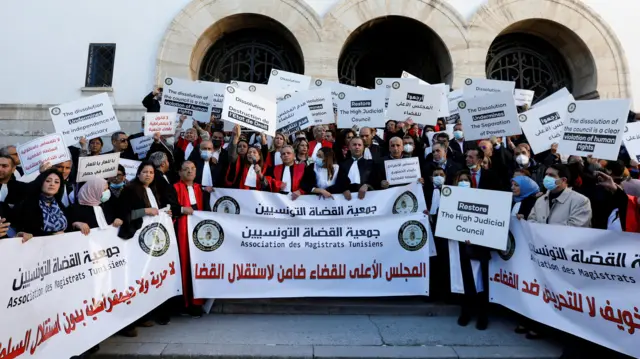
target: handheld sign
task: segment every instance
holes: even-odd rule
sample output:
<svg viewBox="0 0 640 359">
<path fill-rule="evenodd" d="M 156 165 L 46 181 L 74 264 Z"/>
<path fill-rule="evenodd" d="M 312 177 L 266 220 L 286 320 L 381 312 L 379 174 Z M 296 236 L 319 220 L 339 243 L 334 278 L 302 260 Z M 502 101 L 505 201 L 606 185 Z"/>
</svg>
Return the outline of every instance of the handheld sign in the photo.
<svg viewBox="0 0 640 359">
<path fill-rule="evenodd" d="M 433 84 L 429 86 L 434 87 L 435 87 L 440 89 L 441 93 L 440 99 L 440 103 L 438 117 L 442 117 L 444 118 L 449 116 L 450 114 L 448 106 L 449 101 L 448 100 L 448 95 L 450 92 L 450 87 L 448 84 L 440 83 L 438 84 Z"/>
<path fill-rule="evenodd" d="M 337 113 L 338 107 L 338 101 L 339 101 L 338 97 L 340 92 L 346 92 L 355 88 L 352 86 L 346 85 L 336 82 L 327 80 L 319 79 L 314 79 L 310 86 L 310 89 L 324 88 L 328 88 L 331 90 L 333 105 L 334 113 L 334 117 Z"/>
<path fill-rule="evenodd" d="M 552 144 L 561 142 L 564 129 L 564 123 L 567 117 L 567 106 L 574 101 L 573 96 L 569 95 L 567 97 L 536 107 L 526 112 L 520 114 L 518 117 L 520 124 L 534 153 L 537 154 L 550 149 Z"/>
<path fill-rule="evenodd" d="M 133 151 L 140 159 L 145 158 L 150 148 L 154 141 L 152 137 L 144 136 L 142 137 L 134 138 L 129 141 Z"/>
<path fill-rule="evenodd" d="M 535 93 L 535 91 L 520 89 L 515 89 L 514 94 L 514 99 L 516 103 L 516 106 L 531 106 Z"/>
<path fill-rule="evenodd" d="M 631 158 L 640 163 L 640 122 L 635 122 L 626 124 L 625 129 L 623 140 L 626 148 Z"/>
<path fill-rule="evenodd" d="M 462 121 L 463 130 L 465 134 L 465 140 L 471 140 L 486 139 L 494 136 L 499 137 L 522 134 L 519 123 L 518 125 L 517 112 L 512 92 L 501 92 L 474 98 L 468 98 L 465 91 L 465 100 L 460 101 L 458 104 Z"/>
<path fill-rule="evenodd" d="M 16 147 L 16 151 L 20 159 L 22 167 L 26 175 L 33 173 L 38 171 L 41 164 L 49 162 L 52 166 L 72 159 L 62 137 L 60 134 L 54 133 L 30 141 Z"/>
<path fill-rule="evenodd" d="M 222 112 L 225 93 L 225 89 L 227 84 L 215 82 L 199 81 L 201 83 L 209 87 L 209 89 L 212 94 L 211 99 L 212 99 L 211 104 L 211 112 L 215 117 L 215 118 L 220 120 Z"/>
<path fill-rule="evenodd" d="M 611 99 L 609 100 L 598 100 L 578 101 L 570 103 L 567 108 L 567 121 L 564 121 L 564 134 L 558 148 L 558 152 L 564 155 L 574 155 L 584 157 L 591 155 L 596 159 L 617 160 L 630 107 L 630 99 Z"/>
<path fill-rule="evenodd" d="M 385 107 L 388 108 L 389 99 L 391 92 L 393 82 L 398 82 L 401 84 L 418 83 L 418 78 L 376 78 L 375 83 L 375 90 L 382 89 L 385 93 Z"/>
<path fill-rule="evenodd" d="M 90 177 L 107 178 L 116 176 L 121 153 L 113 153 L 104 155 L 85 157 L 80 157 L 78 161 L 77 183 L 86 182 Z"/>
<path fill-rule="evenodd" d="M 250 92 L 240 90 L 230 85 L 226 87 L 226 92 L 222 115 L 222 119 L 245 127 L 255 131 L 263 132 L 268 135 L 274 137 L 276 131 L 275 124 L 276 126 L 277 104 L 260 96 Z"/>
<path fill-rule="evenodd" d="M 417 83 L 402 83 L 394 80 L 389 97 L 389 104 L 387 110 L 387 118 L 397 120 L 402 120 L 410 117 L 416 123 L 427 125 L 436 125 L 439 114 L 443 96 L 442 89 L 438 87 L 426 85 L 421 85 Z"/>
<path fill-rule="evenodd" d="M 430 85 L 429 83 L 417 77 L 406 71 L 403 71 L 401 75 L 401 78 L 406 79 L 414 79 L 418 81 L 420 85 Z"/>
<path fill-rule="evenodd" d="M 447 96 L 448 101 L 449 115 L 447 118 L 447 123 L 451 123 L 455 124 L 460 118 L 459 112 L 460 110 L 458 107 L 458 102 L 462 100 L 463 96 L 463 89 L 458 89 L 450 92 Z"/>
<path fill-rule="evenodd" d="M 474 78 L 476 79 L 467 78 L 465 81 L 465 85 L 463 89 L 465 98 L 472 98 L 481 97 L 489 94 L 493 94 L 503 92 L 508 92 L 511 96 L 513 102 L 513 95 L 515 87 L 515 82 L 511 81 L 505 81 Z"/>
<path fill-rule="evenodd" d="M 406 184 L 416 182 L 421 176 L 419 161 L 418 157 L 407 158 L 388 160 L 384 161 L 387 182 L 391 185 Z"/>
<path fill-rule="evenodd" d="M 384 92 L 382 89 L 372 90 L 359 90 L 354 88 L 353 90 L 343 91 L 338 94 L 338 116 L 337 120 L 338 128 L 351 128 L 355 125 L 360 127 L 385 128 L 385 120 L 384 115 L 385 109 L 384 105 L 385 101 Z"/>
<path fill-rule="evenodd" d="M 278 111 L 276 129 L 286 135 L 300 131 L 312 125 L 313 119 L 307 102 L 309 98 L 308 92 L 300 92 L 289 95 L 285 95 L 286 98 L 278 103 Z"/>
<path fill-rule="evenodd" d="M 161 112 L 175 112 L 179 115 L 186 115 L 189 121 L 195 120 L 199 122 L 209 123 L 212 108 L 214 93 L 211 88 L 207 83 L 191 81 L 177 78 L 168 77 L 164 81 L 165 85 L 162 98 L 161 108 Z M 185 122 L 184 127 L 189 128 L 190 124 Z"/>
<path fill-rule="evenodd" d="M 111 134 L 120 130 L 120 126 L 117 119 L 108 95 L 103 93 L 53 107 L 52 106 L 49 110 L 56 132 L 62 135 L 67 146 L 70 146 L 78 143 L 81 137 L 85 137 L 87 140 Z"/>
<path fill-rule="evenodd" d="M 436 231 L 436 236 L 462 242 L 469 241 L 473 244 L 505 251 L 507 246 L 512 198 L 512 192 L 493 191 L 452 186 L 444 186 L 442 189 Z"/>
<path fill-rule="evenodd" d="M 562 88 L 549 96 L 539 101 L 534 105 L 531 107 L 536 107 L 544 105 L 544 104 L 558 100 L 562 98 L 566 98 L 567 96 L 571 96 L 571 94 L 566 88 Z"/>
<path fill-rule="evenodd" d="M 286 94 L 294 91 L 292 90 L 288 91 L 281 89 L 274 88 L 264 84 L 253 83 L 238 81 L 232 81 L 231 85 L 241 90 L 256 94 L 262 97 L 271 101 L 277 101 Z"/>
<path fill-rule="evenodd" d="M 335 124 L 335 116 L 333 110 L 333 103 L 331 91 L 329 88 L 316 88 L 318 89 L 304 91 L 301 93 L 306 93 L 308 97 L 307 103 L 313 120 L 312 126 L 330 124 Z"/>
<path fill-rule="evenodd" d="M 176 121 L 176 113 L 145 113 L 144 132 L 144 136 L 152 136 L 156 133 L 160 133 L 160 135 L 174 135 L 175 131 Z"/>
<path fill-rule="evenodd" d="M 273 87 L 279 89 L 296 90 L 301 91 L 309 89 L 312 79 L 311 77 L 299 74 L 284 71 L 280 70 L 272 69 L 270 75 L 268 83 L 268 87 Z"/>
<path fill-rule="evenodd" d="M 139 167 L 142 162 L 133 160 L 123 159 L 122 158 L 119 160 L 119 164 L 123 166 L 125 170 L 125 174 L 127 181 L 132 181 L 136 176 L 137 171 Z"/>
</svg>

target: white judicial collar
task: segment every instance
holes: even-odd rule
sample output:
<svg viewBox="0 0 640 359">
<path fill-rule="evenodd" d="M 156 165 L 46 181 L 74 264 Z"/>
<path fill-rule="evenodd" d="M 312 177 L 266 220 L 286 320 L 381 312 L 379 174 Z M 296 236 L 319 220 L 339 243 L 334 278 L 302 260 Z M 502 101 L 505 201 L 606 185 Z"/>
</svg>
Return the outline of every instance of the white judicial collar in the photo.
<svg viewBox="0 0 640 359">
<path fill-rule="evenodd" d="M 93 206 L 94 213 L 96 218 L 96 220 L 100 229 L 107 229 L 109 226 L 107 222 L 103 211 L 101 207 L 99 206 Z"/>
<path fill-rule="evenodd" d="M 159 209 L 159 207 L 154 195 L 153 194 L 152 190 L 150 188 L 146 187 L 145 189 L 151 208 Z"/>
<path fill-rule="evenodd" d="M 276 166 L 279 165 L 283 164 L 281 157 L 281 155 L 280 151 L 275 151 L 274 154 L 274 161 Z"/>
<path fill-rule="evenodd" d="M 209 161 L 205 161 L 203 167 L 202 171 L 203 171 L 201 183 L 202 186 L 207 187 L 211 187 L 213 186 L 211 172 Z"/>
<path fill-rule="evenodd" d="M 335 184 L 337 177 L 339 169 L 339 165 L 333 165 L 334 173 L 333 178 L 329 181 L 328 174 L 328 170 L 325 168 L 319 167 L 315 164 L 316 182 L 316 187 L 323 189 L 325 189 Z"/>
<path fill-rule="evenodd" d="M 311 158 L 313 158 L 315 160 L 317 156 L 317 154 L 319 150 L 322 146 L 322 142 L 317 142 L 315 148 L 314 146 L 313 152 L 311 156 Z"/>
<path fill-rule="evenodd" d="M 62 182 L 63 188 L 64 186 L 63 193 L 62 202 L 65 207 L 68 207 L 70 203 L 69 204 L 69 199 L 67 191 L 67 186 L 63 183 Z"/>
<path fill-rule="evenodd" d="M 254 167 L 254 165 L 250 165 L 249 169 L 248 170 L 244 185 L 247 187 L 249 187 L 253 188 L 257 187 L 257 176 Z"/>
<path fill-rule="evenodd" d="M 8 184 L 1 184 L 0 191 L 0 202 L 4 202 L 8 194 Z"/>
<path fill-rule="evenodd" d="M 291 192 L 292 185 L 291 184 L 291 173 L 290 166 L 283 166 L 282 182 L 286 183 L 286 188 L 285 186 L 284 192 L 289 193 Z"/>
<path fill-rule="evenodd" d="M 187 160 L 190 156 L 194 148 L 193 144 L 190 142 L 189 142 L 185 150 L 185 160 Z"/>
<path fill-rule="evenodd" d="M 361 180 L 359 170 L 358 163 L 355 159 L 352 165 L 349 170 L 348 177 L 350 180 L 352 184 L 360 184 Z"/>
<path fill-rule="evenodd" d="M 190 202 L 190 205 L 197 205 L 197 200 L 193 186 L 187 186 L 188 193 Z"/>
<path fill-rule="evenodd" d="M 371 152 L 369 148 L 365 148 L 364 153 L 364 154 L 363 158 L 369 160 L 373 159 L 372 156 Z"/>
<path fill-rule="evenodd" d="M 222 149 L 222 148 L 216 151 L 213 151 L 213 155 L 212 157 L 219 161 L 219 157 L 221 153 Z"/>
<path fill-rule="evenodd" d="M 438 211 L 441 197 L 441 192 L 439 188 L 434 188 L 432 196 L 432 199 L 430 213 L 431 215 L 435 215 Z"/>
</svg>

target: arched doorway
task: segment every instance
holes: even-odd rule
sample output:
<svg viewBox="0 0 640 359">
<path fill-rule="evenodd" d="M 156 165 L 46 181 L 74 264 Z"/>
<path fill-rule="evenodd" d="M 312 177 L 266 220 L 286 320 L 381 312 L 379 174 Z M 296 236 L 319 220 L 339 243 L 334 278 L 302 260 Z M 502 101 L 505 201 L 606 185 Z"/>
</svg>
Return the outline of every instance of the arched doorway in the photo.
<svg viewBox="0 0 640 359">
<path fill-rule="evenodd" d="M 446 47 L 438 35 L 426 25 L 416 20 L 400 16 L 388 16 L 369 21 L 356 29 L 348 38 L 341 52 L 338 63 L 338 73 L 340 82 L 369 88 L 375 88 L 375 77 L 399 77 L 404 70 L 430 83 L 451 83 L 452 77 L 452 67 L 451 58 Z"/>
<path fill-rule="evenodd" d="M 300 74 L 304 73 L 304 62 L 300 47 L 292 33 L 280 23 L 266 16 L 253 14 L 239 14 L 224 19 L 215 24 L 205 35 L 209 39 L 210 46 L 205 52 L 198 70 L 198 79 L 202 80 L 228 83 L 233 80 L 257 83 L 267 83 L 272 68 Z"/>
<path fill-rule="evenodd" d="M 531 19 L 516 23 L 503 31 L 492 43 L 487 54 L 486 63 L 486 78 L 516 82 L 516 88 L 535 90 L 534 104 L 565 86 L 578 99 L 590 99 L 599 97 L 597 90 L 597 72 L 593 58 L 587 47 L 577 35 L 567 28 L 552 21 L 540 19 Z"/>
</svg>

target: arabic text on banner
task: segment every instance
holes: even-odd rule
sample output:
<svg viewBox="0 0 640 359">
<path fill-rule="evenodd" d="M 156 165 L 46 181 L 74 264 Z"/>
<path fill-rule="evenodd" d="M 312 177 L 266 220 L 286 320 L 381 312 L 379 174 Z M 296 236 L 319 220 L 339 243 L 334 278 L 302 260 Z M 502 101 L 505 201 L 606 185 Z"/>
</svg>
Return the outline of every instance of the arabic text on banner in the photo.
<svg viewBox="0 0 640 359">
<path fill-rule="evenodd" d="M 66 358 L 81 354 L 147 313 L 170 298 L 181 294 L 180 265 L 176 241 L 171 220 L 167 215 L 162 214 L 154 218 L 145 218 L 142 227 L 132 239 L 126 241 L 117 237 L 118 229 L 93 230 L 88 237 L 78 232 L 48 237 L 35 238 L 23 244 L 19 238 L 0 240 L 0 269 L 3 274 L 0 279 L 0 298 L 5 305 L 0 310 L 2 321 L 0 328 L 0 353 L 9 357 L 32 358 Z"/>
<path fill-rule="evenodd" d="M 639 358 L 640 315 L 638 301 L 640 294 L 640 253 L 637 234 L 595 229 L 537 224 L 513 220 L 510 226 L 509 246 L 506 251 L 492 257 L 489 273 L 491 302 L 500 304 L 537 321 L 631 356 Z"/>
</svg>

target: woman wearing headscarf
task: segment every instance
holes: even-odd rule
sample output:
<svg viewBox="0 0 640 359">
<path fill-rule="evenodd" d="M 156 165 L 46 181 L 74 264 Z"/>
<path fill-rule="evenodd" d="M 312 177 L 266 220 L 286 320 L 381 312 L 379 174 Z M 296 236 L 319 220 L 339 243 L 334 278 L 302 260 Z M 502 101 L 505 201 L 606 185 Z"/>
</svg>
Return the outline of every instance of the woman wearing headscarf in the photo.
<svg viewBox="0 0 640 359">
<path fill-rule="evenodd" d="M 539 185 L 534 180 L 529 177 L 523 176 L 517 176 L 512 179 L 512 185 L 511 187 L 513 195 L 512 211 L 512 215 L 516 216 L 520 219 L 527 219 L 537 200 L 537 195 L 540 191 Z"/>
<path fill-rule="evenodd" d="M 117 217 L 117 208 L 115 198 L 111 198 L 111 193 L 107 181 L 101 178 L 90 178 L 80 189 L 78 195 L 78 202 L 71 207 L 69 216 L 73 222 L 82 222 L 87 224 L 90 229 L 95 228 L 106 229 L 111 225 L 118 227 L 122 225 L 122 220 Z"/>
</svg>

